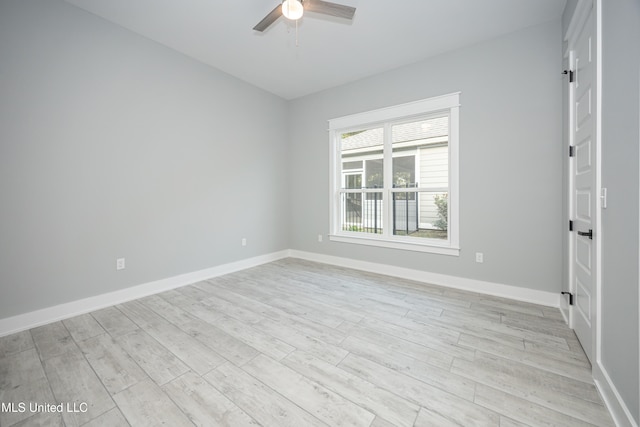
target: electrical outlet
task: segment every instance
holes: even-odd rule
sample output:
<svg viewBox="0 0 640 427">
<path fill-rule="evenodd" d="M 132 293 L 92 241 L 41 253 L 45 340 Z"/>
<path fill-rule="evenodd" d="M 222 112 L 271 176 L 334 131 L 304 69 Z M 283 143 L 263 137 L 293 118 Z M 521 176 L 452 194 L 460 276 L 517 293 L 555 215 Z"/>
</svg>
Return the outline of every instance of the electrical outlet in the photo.
<svg viewBox="0 0 640 427">
<path fill-rule="evenodd" d="M 476 262 L 479 263 L 483 263 L 483 253 L 479 252 L 476 252 Z"/>
<path fill-rule="evenodd" d="M 246 238 L 242 238 L 241 243 L 242 246 L 247 246 L 247 240 Z"/>
<path fill-rule="evenodd" d="M 125 269 L 125 258 L 118 258 L 116 261 L 116 270 L 121 270 Z"/>
<path fill-rule="evenodd" d="M 322 234 L 318 234 L 318 242 L 323 242 L 323 236 Z"/>
</svg>

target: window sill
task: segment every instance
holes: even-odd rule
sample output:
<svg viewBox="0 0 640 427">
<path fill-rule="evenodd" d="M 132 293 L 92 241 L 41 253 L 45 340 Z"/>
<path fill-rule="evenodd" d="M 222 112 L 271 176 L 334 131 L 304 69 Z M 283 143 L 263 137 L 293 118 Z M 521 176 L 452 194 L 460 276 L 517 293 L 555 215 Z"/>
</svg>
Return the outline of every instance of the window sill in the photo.
<svg viewBox="0 0 640 427">
<path fill-rule="evenodd" d="M 460 250 L 459 248 L 422 243 L 415 243 L 393 240 L 389 240 L 381 238 L 361 237 L 355 237 L 343 235 L 330 235 L 328 240 L 337 242 L 348 243 L 388 248 L 419 252 L 430 253 L 453 256 L 459 256 Z"/>
</svg>

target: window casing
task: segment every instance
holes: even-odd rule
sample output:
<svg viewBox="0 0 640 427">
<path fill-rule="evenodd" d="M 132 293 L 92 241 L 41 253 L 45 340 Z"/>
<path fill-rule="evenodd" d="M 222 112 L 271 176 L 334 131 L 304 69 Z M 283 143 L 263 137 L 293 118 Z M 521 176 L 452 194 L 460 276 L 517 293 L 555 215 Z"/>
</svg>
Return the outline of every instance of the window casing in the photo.
<svg viewBox="0 0 640 427">
<path fill-rule="evenodd" d="M 459 92 L 405 104 L 329 120 L 331 151 L 331 225 L 330 240 L 337 241 L 459 256 L 459 206 L 458 183 L 459 109 Z"/>
</svg>

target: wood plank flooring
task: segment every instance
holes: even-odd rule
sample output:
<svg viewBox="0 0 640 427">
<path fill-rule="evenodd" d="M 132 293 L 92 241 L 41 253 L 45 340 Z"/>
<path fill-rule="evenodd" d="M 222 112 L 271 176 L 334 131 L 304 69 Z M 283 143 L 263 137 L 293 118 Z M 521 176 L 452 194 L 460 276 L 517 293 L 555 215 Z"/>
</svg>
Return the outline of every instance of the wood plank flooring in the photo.
<svg viewBox="0 0 640 427">
<path fill-rule="evenodd" d="M 0 426 L 278 426 L 497 426 L 614 426 L 594 384 L 589 364 L 573 332 L 565 324 L 556 309 L 294 259 L 286 259 L 0 338 Z M 30 409 L 35 405 L 64 405 L 62 412 Z"/>
</svg>

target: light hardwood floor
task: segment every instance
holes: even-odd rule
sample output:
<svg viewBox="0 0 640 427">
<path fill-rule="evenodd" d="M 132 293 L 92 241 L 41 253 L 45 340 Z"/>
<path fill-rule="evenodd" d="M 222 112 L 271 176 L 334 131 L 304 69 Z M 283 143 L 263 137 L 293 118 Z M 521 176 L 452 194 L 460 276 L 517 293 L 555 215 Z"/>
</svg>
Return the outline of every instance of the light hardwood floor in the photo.
<svg viewBox="0 0 640 427">
<path fill-rule="evenodd" d="M 555 309 L 294 259 L 287 259 L 0 338 L 0 400 L 5 406 L 0 414 L 0 426 L 194 426 L 397 426 L 609 426 L 614 425 L 592 381 L 589 364 L 573 332 L 568 329 Z M 69 405 L 78 412 L 30 412 L 29 402 Z M 15 412 L 7 411 L 7 403 L 15 403 Z M 27 404 L 21 413 L 19 403 Z"/>
</svg>

